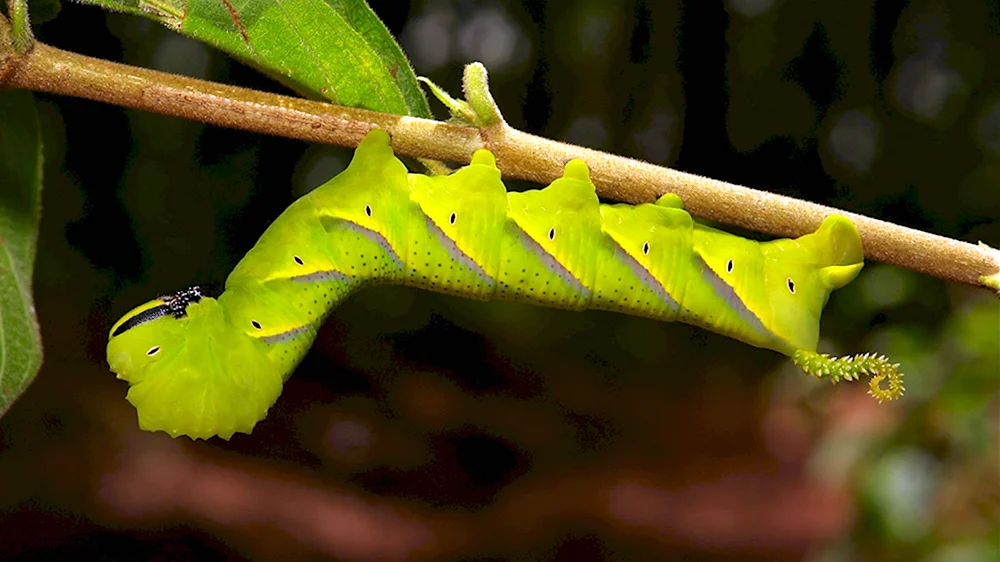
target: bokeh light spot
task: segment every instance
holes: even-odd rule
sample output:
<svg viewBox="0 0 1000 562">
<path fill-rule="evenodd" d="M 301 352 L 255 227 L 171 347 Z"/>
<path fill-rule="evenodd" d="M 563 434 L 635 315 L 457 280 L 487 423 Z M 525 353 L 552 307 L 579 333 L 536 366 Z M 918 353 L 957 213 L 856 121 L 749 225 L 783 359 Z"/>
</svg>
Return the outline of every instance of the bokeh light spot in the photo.
<svg viewBox="0 0 1000 562">
<path fill-rule="evenodd" d="M 858 172 L 864 173 L 870 170 L 878 151 L 881 132 L 880 123 L 874 118 L 860 110 L 851 110 L 843 113 L 837 117 L 829 136 L 830 147 L 834 156 L 840 164 Z"/>
</svg>

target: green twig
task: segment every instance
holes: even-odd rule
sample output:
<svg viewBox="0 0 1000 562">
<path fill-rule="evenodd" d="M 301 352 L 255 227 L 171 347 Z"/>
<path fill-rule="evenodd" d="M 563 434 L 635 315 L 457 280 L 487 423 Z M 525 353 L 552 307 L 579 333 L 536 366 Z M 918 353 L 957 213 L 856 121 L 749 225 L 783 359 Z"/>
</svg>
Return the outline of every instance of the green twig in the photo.
<svg viewBox="0 0 1000 562">
<path fill-rule="evenodd" d="M 15 53 L 22 55 L 30 51 L 34 43 L 34 37 L 30 26 L 27 0 L 8 0 L 8 7 L 11 18 L 11 34 Z"/>
<path fill-rule="evenodd" d="M 495 102 L 489 89 L 487 72 L 483 63 L 475 62 L 466 66 L 463 75 L 463 89 L 466 99 L 475 112 L 476 116 L 476 125 L 480 128 L 488 128 L 506 125 L 499 108 Z"/>
</svg>

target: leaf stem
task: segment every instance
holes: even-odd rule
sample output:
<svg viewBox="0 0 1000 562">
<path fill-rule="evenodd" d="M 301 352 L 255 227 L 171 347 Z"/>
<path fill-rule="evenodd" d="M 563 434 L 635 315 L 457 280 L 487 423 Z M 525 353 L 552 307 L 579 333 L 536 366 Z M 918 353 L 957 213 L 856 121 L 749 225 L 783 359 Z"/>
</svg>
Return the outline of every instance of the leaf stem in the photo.
<svg viewBox="0 0 1000 562">
<path fill-rule="evenodd" d="M 11 19 L 10 23 L 14 49 L 19 54 L 23 54 L 30 50 L 34 43 L 34 37 L 30 26 L 27 0 L 8 0 L 8 8 Z"/>
<path fill-rule="evenodd" d="M 966 243 L 828 207 L 723 182 L 619 156 L 538 137 L 508 127 L 501 118 L 480 129 L 428 120 L 368 111 L 230 86 L 92 58 L 37 43 L 29 52 L 20 55 L 8 45 L 0 45 L 0 88 L 20 88 L 78 97 L 244 130 L 348 147 L 356 146 L 369 130 L 380 127 L 390 133 L 394 150 L 400 155 L 466 163 L 477 148 L 492 150 L 505 177 L 546 183 L 560 177 L 564 163 L 573 158 L 583 159 L 591 169 L 591 176 L 601 197 L 632 203 L 650 202 L 667 191 L 680 195 L 689 211 L 696 216 L 776 236 L 798 236 L 816 229 L 826 215 L 837 213 L 851 218 L 860 231 L 867 257 L 944 279 L 984 287 L 982 279 L 995 279 L 1000 271 L 1000 251 Z M 489 109 L 488 99 L 475 99 L 475 108 Z M 10 26 L 0 18 L 0 27 Z"/>
</svg>

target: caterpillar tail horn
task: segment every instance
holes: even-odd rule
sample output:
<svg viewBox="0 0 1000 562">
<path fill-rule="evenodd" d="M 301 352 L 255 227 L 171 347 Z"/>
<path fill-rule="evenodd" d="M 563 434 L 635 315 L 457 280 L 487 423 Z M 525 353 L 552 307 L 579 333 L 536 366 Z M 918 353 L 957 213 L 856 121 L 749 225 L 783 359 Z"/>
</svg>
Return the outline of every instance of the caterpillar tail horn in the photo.
<svg viewBox="0 0 1000 562">
<path fill-rule="evenodd" d="M 836 357 L 805 350 L 799 350 L 794 353 L 792 360 L 801 369 L 809 375 L 828 378 L 835 383 L 844 380 L 857 380 L 863 375 L 869 376 L 869 394 L 880 402 L 896 399 L 904 394 L 903 374 L 898 371 L 899 364 L 890 363 L 885 356 L 874 354 L 862 354 L 850 356 Z"/>
</svg>

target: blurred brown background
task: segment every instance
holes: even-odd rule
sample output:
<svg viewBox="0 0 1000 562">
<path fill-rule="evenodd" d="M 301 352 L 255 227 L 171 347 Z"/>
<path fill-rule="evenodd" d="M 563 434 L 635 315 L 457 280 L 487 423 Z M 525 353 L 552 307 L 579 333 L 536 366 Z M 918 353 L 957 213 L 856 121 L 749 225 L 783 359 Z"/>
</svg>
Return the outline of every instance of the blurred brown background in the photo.
<svg viewBox="0 0 1000 562">
<path fill-rule="evenodd" d="M 998 560 L 997 392 L 1000 386 L 1000 313 L 989 294 L 879 264 L 869 264 L 856 282 L 834 295 L 824 317 L 822 350 L 839 354 L 877 349 L 903 365 L 908 393 L 897 403 L 879 405 L 865 395 L 865 383 L 834 386 L 805 378 L 783 357 L 689 327 L 603 313 L 576 313 L 508 304 L 474 302 L 396 287 L 367 290 L 337 309 L 273 410 L 252 434 L 204 443 L 139 432 L 132 407 L 103 359 L 107 332 L 118 316 L 152 296 L 199 283 L 215 290 L 280 209 L 345 166 L 351 151 L 232 131 L 80 100 L 39 95 L 46 154 L 43 220 L 35 292 L 47 356 L 39 378 L 0 423 L 0 560 L 47 560 L 81 556 L 102 560 L 375 559 L 500 560 L 919 560 L 947 562 Z M 1000 6 L 984 0 L 813 2 L 770 0 L 684 1 L 373 1 L 418 71 L 457 94 L 463 62 L 483 60 L 500 106 L 512 125 L 540 134 L 839 207 L 972 242 L 1000 243 Z M 284 88 L 213 51 L 145 20 L 66 3 L 60 16 L 35 30 L 43 41 L 79 53 L 282 93 Z"/>
</svg>

